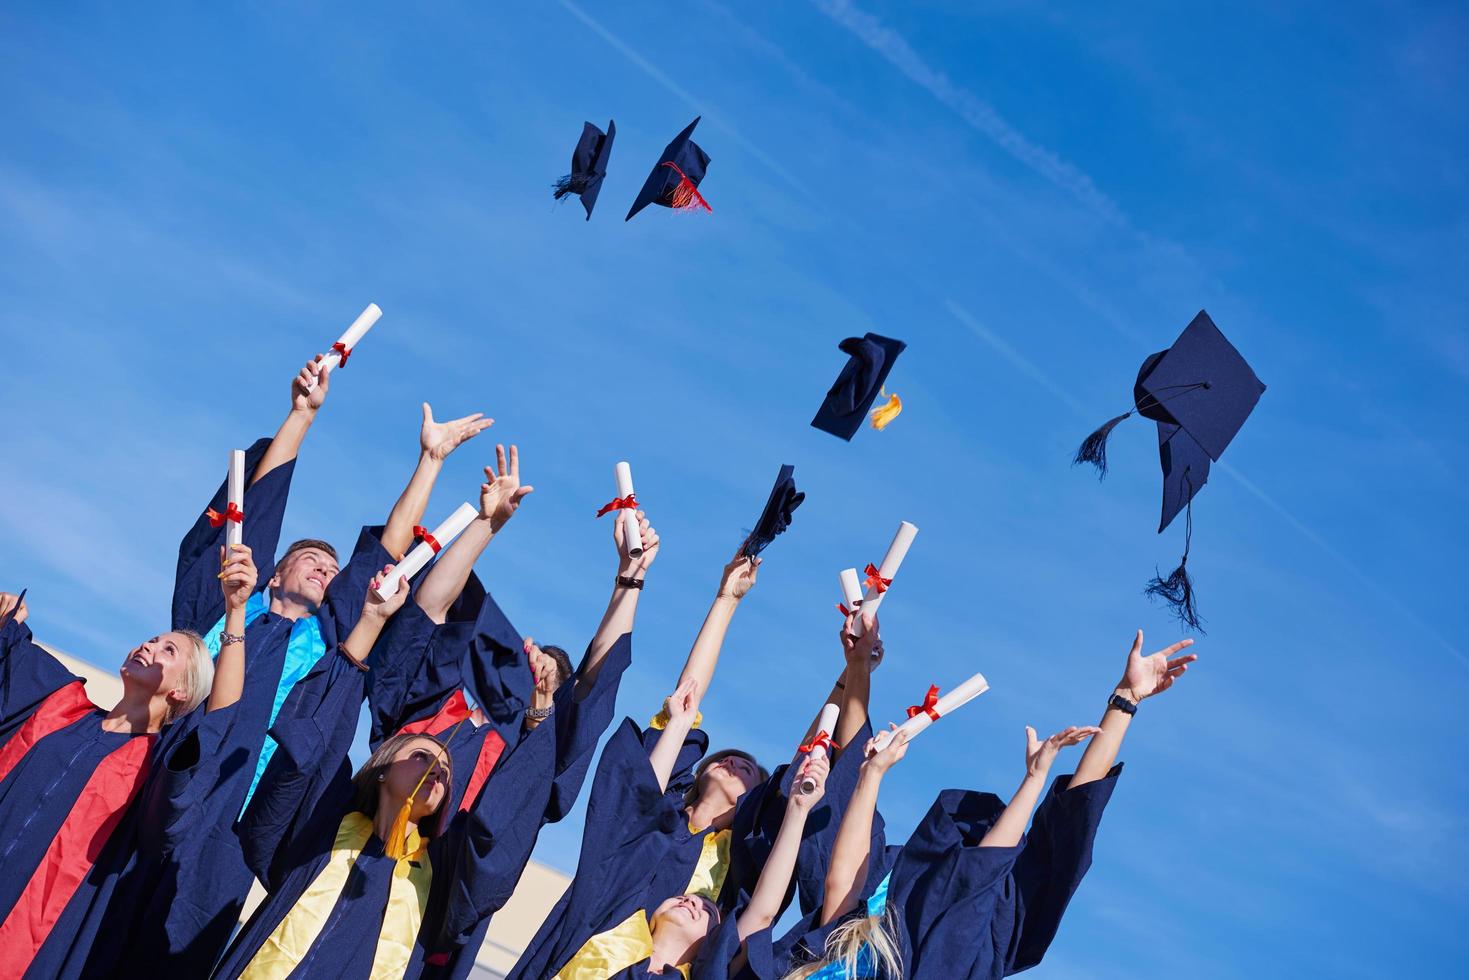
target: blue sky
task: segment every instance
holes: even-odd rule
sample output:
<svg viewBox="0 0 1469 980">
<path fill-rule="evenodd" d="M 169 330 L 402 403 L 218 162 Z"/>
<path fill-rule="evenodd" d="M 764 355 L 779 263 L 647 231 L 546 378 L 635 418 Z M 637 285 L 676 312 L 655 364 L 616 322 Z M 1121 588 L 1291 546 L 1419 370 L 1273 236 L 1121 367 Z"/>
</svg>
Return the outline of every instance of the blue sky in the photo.
<svg viewBox="0 0 1469 980">
<path fill-rule="evenodd" d="M 884 812 L 905 833 L 941 786 L 1011 791 L 1021 772 L 1022 727 L 1094 723 L 1138 625 L 1156 649 L 1178 631 L 1139 591 L 1181 552 L 1181 526 L 1155 535 L 1159 490 L 1152 426 L 1132 422 L 1114 432 L 1105 484 L 1067 462 L 1089 429 L 1127 406 L 1135 368 L 1205 307 L 1270 387 L 1197 503 L 1192 562 L 1208 631 L 1185 683 L 1141 712 L 1090 873 L 1040 976 L 1451 976 L 1465 951 L 1466 775 L 1453 761 L 1469 674 L 1457 553 L 1465 545 L 1466 211 L 1465 13 L 1448 4 L 1055 5 L 868 0 L 679 5 L 278 4 L 9 6 L 0 16 L 0 323 L 7 464 L 0 468 L 0 589 L 29 586 L 37 635 L 107 665 L 165 621 L 176 541 L 222 473 L 225 450 L 275 428 L 293 371 L 371 300 L 386 314 L 335 387 L 299 464 L 286 533 L 350 542 L 357 524 L 380 521 L 411 467 L 420 399 L 445 416 L 483 409 L 499 422 L 446 468 L 429 517 L 471 498 L 494 439 L 518 441 L 535 495 L 480 568 L 521 630 L 580 650 L 597 619 L 613 572 L 608 528 L 589 517 L 610 495 L 612 462 L 627 457 L 666 546 L 650 583 L 621 707 L 640 716 L 670 687 L 726 560 L 786 461 L 809 496 L 736 621 L 705 709 L 714 741 L 785 756 L 839 665 L 833 595 L 839 568 L 878 559 L 900 518 L 923 529 L 884 612 L 889 660 L 875 680 L 874 715 L 894 718 L 928 686 L 984 671 L 993 690 L 922 739 L 885 790 Z M 806 426 L 841 361 L 836 342 L 870 329 L 910 343 L 889 382 L 907 407 L 890 429 L 843 443 Z M 665 142 L 700 112 L 712 216 L 622 215 Z M 585 119 L 619 124 L 609 175 L 592 222 L 549 196 Z M 571 822 L 545 834 L 537 857 L 569 869 L 580 829 Z"/>
</svg>

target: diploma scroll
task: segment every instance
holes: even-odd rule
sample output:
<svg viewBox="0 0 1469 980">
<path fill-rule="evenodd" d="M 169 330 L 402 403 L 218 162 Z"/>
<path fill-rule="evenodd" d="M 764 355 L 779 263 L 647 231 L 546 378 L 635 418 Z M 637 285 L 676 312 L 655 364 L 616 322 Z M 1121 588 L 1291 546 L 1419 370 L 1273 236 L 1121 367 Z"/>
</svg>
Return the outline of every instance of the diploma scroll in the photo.
<svg viewBox="0 0 1469 980">
<path fill-rule="evenodd" d="M 820 713 L 816 731 L 808 745 L 802 747 L 802 751 L 813 752 L 832 744 L 831 737 L 835 732 L 840 710 L 837 704 L 827 703 Z M 808 795 L 816 789 L 815 781 L 807 777 L 801 780 L 797 790 L 803 795 Z"/>
<path fill-rule="evenodd" d="M 986 691 L 989 686 L 984 676 L 977 673 L 940 698 L 933 696 L 937 688 L 931 689 L 923 704 L 909 708 L 910 717 L 894 730 L 882 731 L 877 734 L 874 747 L 874 751 L 882 751 L 898 733 L 906 733 L 910 741 L 927 728 L 936 720 L 953 712 Z"/>
<path fill-rule="evenodd" d="M 863 595 L 857 569 L 853 568 L 842 569 L 838 576 L 845 606 L 851 612 L 860 613 L 863 600 Z"/>
<path fill-rule="evenodd" d="M 440 549 L 447 546 L 475 520 L 479 513 L 478 508 L 467 502 L 461 504 L 446 520 L 432 530 L 430 535 L 412 549 L 374 591 L 379 599 L 385 600 L 397 592 L 399 580 L 413 576 L 423 569 Z"/>
<path fill-rule="evenodd" d="M 369 303 L 367 307 L 352 323 L 324 357 L 321 363 L 321 373 L 325 375 L 335 368 L 346 363 L 349 356 L 358 343 L 375 324 L 382 315 L 381 309 L 374 303 Z M 316 385 L 313 381 L 308 387 L 308 391 L 313 391 Z"/>
<path fill-rule="evenodd" d="M 234 449 L 230 453 L 227 483 L 227 500 L 226 519 L 224 524 L 227 555 L 232 547 L 243 542 L 243 498 L 245 487 L 245 469 L 246 455 L 244 450 Z M 239 514 L 239 519 L 234 518 Z"/>
<path fill-rule="evenodd" d="M 639 522 L 636 513 L 636 502 L 621 508 L 618 518 L 622 523 L 624 535 L 624 550 L 628 557 L 636 559 L 640 557 L 643 551 Z M 635 494 L 629 462 L 619 461 L 615 467 L 618 501 L 635 501 Z"/>
<path fill-rule="evenodd" d="M 901 565 L 919 530 L 913 523 L 902 521 L 874 577 L 869 566 L 868 581 L 861 608 L 863 613 L 876 613 L 881 603 L 889 584 L 894 580 Z M 861 636 L 866 631 L 860 616 L 853 627 L 856 635 Z"/>
</svg>

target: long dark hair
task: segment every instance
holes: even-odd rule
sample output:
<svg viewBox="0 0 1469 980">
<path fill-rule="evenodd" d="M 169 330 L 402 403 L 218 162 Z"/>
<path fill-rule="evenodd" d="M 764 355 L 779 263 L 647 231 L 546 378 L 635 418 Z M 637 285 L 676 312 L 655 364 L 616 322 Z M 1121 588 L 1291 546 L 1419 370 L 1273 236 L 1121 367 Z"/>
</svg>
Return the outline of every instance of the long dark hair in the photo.
<svg viewBox="0 0 1469 980">
<path fill-rule="evenodd" d="M 426 733 L 399 733 L 384 740 L 352 778 L 354 793 L 353 808 L 371 818 L 375 817 L 378 810 L 380 785 L 379 774 L 385 777 L 399 749 L 408 742 L 417 739 L 427 740 L 439 747 L 443 763 L 449 774 L 444 797 L 438 810 L 417 824 L 419 835 L 426 839 L 440 834 L 451 814 L 447 812 L 447 804 L 452 800 L 453 782 L 452 759 L 439 739 Z"/>
</svg>

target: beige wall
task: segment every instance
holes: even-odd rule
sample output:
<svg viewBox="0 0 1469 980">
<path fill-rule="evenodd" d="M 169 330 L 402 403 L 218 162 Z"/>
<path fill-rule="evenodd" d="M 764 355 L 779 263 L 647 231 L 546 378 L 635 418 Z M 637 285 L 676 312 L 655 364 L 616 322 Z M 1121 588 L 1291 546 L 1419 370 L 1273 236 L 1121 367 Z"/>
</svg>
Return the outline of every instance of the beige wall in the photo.
<svg viewBox="0 0 1469 980">
<path fill-rule="evenodd" d="M 485 942 L 477 958 L 475 977 L 484 980 L 500 977 L 507 973 L 570 882 L 569 876 L 536 862 L 531 862 L 506 906 L 495 916 Z M 121 697 L 122 685 L 115 671 L 106 671 L 49 647 L 45 647 L 70 670 L 84 679 L 89 697 L 100 706 L 111 706 Z M 248 918 L 265 894 L 257 882 L 252 889 L 242 919 Z"/>
</svg>

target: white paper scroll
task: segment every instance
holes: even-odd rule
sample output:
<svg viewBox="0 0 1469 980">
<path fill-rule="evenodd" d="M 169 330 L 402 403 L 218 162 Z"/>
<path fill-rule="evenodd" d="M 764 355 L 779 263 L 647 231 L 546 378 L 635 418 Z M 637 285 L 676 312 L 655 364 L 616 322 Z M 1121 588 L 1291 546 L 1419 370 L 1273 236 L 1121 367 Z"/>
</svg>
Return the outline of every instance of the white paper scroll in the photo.
<svg viewBox="0 0 1469 980">
<path fill-rule="evenodd" d="M 879 576 L 886 580 L 895 580 L 898 571 L 919 530 L 916 526 L 909 522 L 902 521 L 878 569 Z M 884 593 L 869 585 L 860 608 L 864 614 L 870 613 L 875 614 L 883 599 Z M 863 635 L 865 629 L 860 616 L 854 625 L 855 635 Z"/>
<path fill-rule="evenodd" d="M 848 610 L 859 612 L 863 601 L 863 596 L 861 588 L 861 582 L 856 568 L 846 568 L 839 573 L 839 579 L 844 603 Z"/>
<path fill-rule="evenodd" d="M 324 376 L 341 363 L 344 349 L 349 356 L 358 343 L 375 324 L 382 315 L 381 309 L 374 303 L 369 303 L 365 310 L 359 315 L 339 338 L 336 345 L 324 357 L 321 363 L 321 372 Z M 316 386 L 314 382 L 308 387 L 308 391 L 313 390 Z"/>
<path fill-rule="evenodd" d="M 977 673 L 951 691 L 939 697 L 933 707 L 934 712 L 940 717 L 945 717 L 987 690 L 989 686 L 983 674 Z M 899 725 L 895 731 L 883 731 L 876 734 L 875 751 L 880 751 L 888 745 L 897 732 L 906 732 L 910 741 L 932 724 L 934 719 L 925 711 L 921 711 Z"/>
<path fill-rule="evenodd" d="M 834 735 L 839 716 L 840 710 L 836 704 L 827 703 L 821 711 L 813 739 L 813 743 L 824 734 L 828 740 Z M 813 779 L 807 777 L 802 779 L 798 788 L 801 795 L 807 795 L 815 791 L 816 785 Z"/>
<path fill-rule="evenodd" d="M 436 548 L 426 539 L 413 548 L 374 591 L 378 598 L 385 600 L 395 594 L 400 580 L 415 575 L 426 566 L 436 553 Z M 467 502 L 461 504 L 446 520 L 432 530 L 431 535 L 441 549 L 448 547 L 453 540 L 466 529 L 479 513 L 478 508 Z"/>
<path fill-rule="evenodd" d="M 245 487 L 245 469 L 246 455 L 244 450 L 234 449 L 230 453 L 227 483 L 227 516 L 230 512 L 243 514 L 243 498 Z M 226 551 L 227 556 L 233 546 L 241 544 L 243 539 L 243 519 L 238 522 L 227 518 L 224 523 Z"/>
<path fill-rule="evenodd" d="M 622 522 L 624 535 L 624 548 L 628 557 L 636 559 L 640 557 L 643 551 L 639 522 L 636 513 L 636 508 L 622 508 L 619 513 L 618 519 Z M 624 500 L 635 495 L 629 462 L 621 461 L 615 465 L 615 473 L 618 499 Z"/>
</svg>

